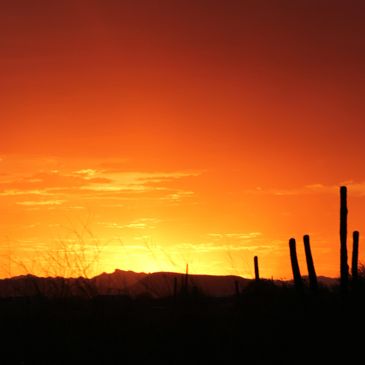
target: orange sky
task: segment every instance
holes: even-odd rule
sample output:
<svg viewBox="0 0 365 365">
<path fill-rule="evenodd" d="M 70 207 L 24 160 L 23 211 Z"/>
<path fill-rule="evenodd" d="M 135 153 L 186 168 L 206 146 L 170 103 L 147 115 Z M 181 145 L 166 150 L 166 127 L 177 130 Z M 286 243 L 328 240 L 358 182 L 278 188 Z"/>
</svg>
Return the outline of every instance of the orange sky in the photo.
<svg viewBox="0 0 365 365">
<path fill-rule="evenodd" d="M 5 0 L 0 3 L 0 212 L 0 277 L 27 272 L 54 275 L 77 275 L 82 268 L 87 276 L 117 268 L 141 271 L 183 271 L 187 261 L 192 273 L 253 275 L 253 255 L 259 255 L 261 274 L 267 277 L 286 278 L 291 276 L 287 239 L 297 236 L 302 273 L 306 273 L 301 237 L 310 233 L 317 274 L 337 277 L 339 270 L 339 207 L 338 186 L 345 183 L 349 186 L 349 230 L 357 229 L 364 233 L 365 192 L 364 149 L 365 85 L 365 5 L 363 1 L 308 1 L 190 0 L 186 1 L 78 0 L 51 1 Z M 360 237 L 360 260 L 365 260 Z"/>
</svg>

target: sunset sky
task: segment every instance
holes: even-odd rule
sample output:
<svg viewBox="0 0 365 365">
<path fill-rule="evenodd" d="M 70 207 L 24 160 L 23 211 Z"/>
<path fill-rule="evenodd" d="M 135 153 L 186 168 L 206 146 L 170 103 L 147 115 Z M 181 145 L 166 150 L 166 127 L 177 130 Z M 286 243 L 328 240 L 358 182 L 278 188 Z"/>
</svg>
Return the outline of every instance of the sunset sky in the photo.
<svg viewBox="0 0 365 365">
<path fill-rule="evenodd" d="M 317 274 L 331 276 L 339 275 L 339 186 L 345 184 L 349 190 L 349 232 L 360 230 L 360 260 L 365 262 L 365 249 L 361 238 L 365 228 L 365 2 L 330 0 L 263 1 L 257 0 L 3 0 L 0 7 L 0 278 L 29 272 L 41 275 L 78 275 L 83 269 L 85 276 L 120 269 L 149 272 L 158 271 L 184 271 L 187 262 L 192 273 L 253 275 L 253 256 L 258 254 L 262 277 L 291 278 L 288 243 L 290 237 L 297 237 L 301 272 L 306 275 L 302 235 L 310 234 Z"/>
</svg>

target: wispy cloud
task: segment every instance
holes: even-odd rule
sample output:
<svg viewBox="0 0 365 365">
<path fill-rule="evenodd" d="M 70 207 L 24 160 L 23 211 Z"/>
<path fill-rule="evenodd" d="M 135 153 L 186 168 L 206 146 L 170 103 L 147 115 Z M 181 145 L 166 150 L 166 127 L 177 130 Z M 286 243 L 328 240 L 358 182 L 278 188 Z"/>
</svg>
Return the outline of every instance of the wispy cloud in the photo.
<svg viewBox="0 0 365 365">
<path fill-rule="evenodd" d="M 268 242 L 263 238 L 263 234 L 260 232 L 238 232 L 233 233 L 230 232 L 226 233 L 207 233 L 207 240 L 200 242 L 185 242 L 174 246 L 177 251 L 204 253 L 210 253 L 219 252 L 224 253 L 241 251 L 239 252 L 248 251 L 265 251 L 274 249 L 277 245 L 277 242 Z"/>
<path fill-rule="evenodd" d="M 209 253 L 218 252 L 222 253 L 233 252 L 258 251 L 269 251 L 274 249 L 274 245 L 268 244 L 243 244 L 245 243 L 238 244 L 234 243 L 230 244 L 219 243 L 215 242 L 202 242 L 200 243 L 183 243 L 176 246 L 175 250 L 183 252 Z"/>
<path fill-rule="evenodd" d="M 279 189 L 281 188 L 269 188 L 265 189 L 261 187 L 258 187 L 254 189 L 246 190 L 246 193 L 251 194 L 264 194 L 282 196 L 306 195 L 311 194 L 338 194 L 339 187 L 344 185 L 348 187 L 352 194 L 363 196 L 365 195 L 365 182 L 344 181 L 334 185 L 329 185 L 318 183 L 309 184 L 301 187 L 287 188 Z"/>
<path fill-rule="evenodd" d="M 177 191 L 169 193 L 168 194 L 161 197 L 160 199 L 163 200 L 168 200 L 174 202 L 179 202 L 184 199 L 192 197 L 194 194 L 194 192 L 190 191 Z"/>
<path fill-rule="evenodd" d="M 98 224 L 105 226 L 106 228 L 121 229 L 139 229 L 137 230 L 146 229 L 152 229 L 156 228 L 156 225 L 161 222 L 161 220 L 156 218 L 142 218 L 134 220 L 132 222 L 124 224 L 122 224 L 114 222 L 101 222 Z"/>
<path fill-rule="evenodd" d="M 49 200 L 45 201 L 26 201 L 18 202 L 15 204 L 26 206 L 49 206 L 60 205 L 66 202 L 64 201 L 66 200 Z"/>
<path fill-rule="evenodd" d="M 0 192 L 0 196 L 9 196 L 7 197 L 15 196 L 34 195 L 42 196 L 49 195 L 53 195 L 45 190 L 4 190 Z"/>
<path fill-rule="evenodd" d="M 145 229 L 152 229 L 156 228 L 156 225 L 161 222 L 159 219 L 155 218 L 140 218 L 142 219 L 138 219 L 130 223 L 125 225 L 126 228 Z"/>
<path fill-rule="evenodd" d="M 260 232 L 250 232 L 246 233 L 210 233 L 207 235 L 216 239 L 221 239 L 230 238 L 244 240 L 250 240 L 258 237 L 262 235 L 262 233 Z"/>
<path fill-rule="evenodd" d="M 91 178 L 97 175 L 98 173 L 98 171 L 94 169 L 82 169 L 74 172 L 76 173 L 74 174 L 78 174 L 80 175 L 88 177 L 86 178 Z"/>
<path fill-rule="evenodd" d="M 94 178 L 103 178 L 106 180 L 100 182 L 94 181 L 96 183 L 81 187 L 83 189 L 100 192 L 113 192 L 132 191 L 136 192 L 159 191 L 170 190 L 163 184 L 186 177 L 192 177 L 199 176 L 202 172 L 183 172 L 179 171 L 175 172 L 117 172 L 100 171 L 100 172 L 93 171 Z M 183 192 L 177 191 L 170 194 L 176 193 L 176 199 L 181 197 Z"/>
<path fill-rule="evenodd" d="M 135 199 L 146 198 L 177 203 L 185 199 L 193 196 L 193 192 L 177 186 L 176 181 L 186 178 L 191 178 L 201 175 L 203 171 L 123 171 L 123 164 L 119 163 L 115 165 L 101 164 L 94 166 L 75 168 L 75 161 L 69 166 L 65 163 L 61 164 L 57 159 L 44 159 L 28 161 L 34 169 L 30 170 L 25 161 L 15 161 L 4 158 L 2 165 L 7 168 L 7 172 L 0 173 L 0 197 L 21 197 L 32 196 L 47 197 L 41 202 L 31 199 L 24 199 L 16 204 L 25 206 L 38 205 L 53 205 L 46 202 L 59 202 L 63 200 L 79 199 L 75 206 L 80 206 L 79 200 L 86 199 Z M 134 228 L 143 227 L 142 223 L 136 223 Z"/>
</svg>

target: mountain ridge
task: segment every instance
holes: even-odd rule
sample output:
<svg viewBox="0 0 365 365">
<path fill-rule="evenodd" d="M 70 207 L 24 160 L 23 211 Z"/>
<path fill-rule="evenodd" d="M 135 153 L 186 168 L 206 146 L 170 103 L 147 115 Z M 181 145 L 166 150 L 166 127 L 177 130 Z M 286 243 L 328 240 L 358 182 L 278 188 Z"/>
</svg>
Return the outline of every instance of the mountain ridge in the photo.
<svg viewBox="0 0 365 365">
<path fill-rule="evenodd" d="M 77 277 L 78 278 L 50 277 L 39 277 L 31 274 L 21 275 L 4 279 L 0 279 L 0 298 L 40 296 L 49 297 L 68 297 L 72 296 L 91 297 L 99 295 L 124 295 L 135 297 L 146 295 L 155 298 L 173 296 L 175 290 L 180 291 L 185 285 L 186 274 L 170 272 L 159 272 L 147 273 L 116 269 L 111 273 L 104 272 L 91 278 Z M 233 275 L 220 275 L 188 274 L 188 285 L 190 289 L 205 295 L 215 297 L 222 297 L 235 295 L 237 284 L 240 290 L 244 289 L 253 280 Z M 329 287 L 333 286 L 338 283 L 338 279 L 321 276 L 317 278 L 321 285 Z M 282 280 L 273 280 L 277 285 L 292 284 L 291 280 L 286 281 Z M 308 280 L 304 276 L 303 280 Z"/>
</svg>

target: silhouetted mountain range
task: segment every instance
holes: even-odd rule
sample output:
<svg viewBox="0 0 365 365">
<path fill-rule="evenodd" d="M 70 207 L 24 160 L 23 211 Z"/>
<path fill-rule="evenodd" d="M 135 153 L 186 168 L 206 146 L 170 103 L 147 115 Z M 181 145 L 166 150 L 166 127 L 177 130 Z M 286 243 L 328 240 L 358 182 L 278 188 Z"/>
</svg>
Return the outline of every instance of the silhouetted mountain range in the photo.
<svg viewBox="0 0 365 365">
<path fill-rule="evenodd" d="M 112 273 L 103 273 L 90 279 L 83 278 L 41 277 L 30 275 L 19 276 L 7 279 L 0 279 L 0 297 L 44 296 L 47 297 L 61 297 L 78 296 L 89 297 L 97 295 L 127 295 L 132 297 L 147 296 L 154 298 L 158 298 L 172 296 L 174 292 L 175 279 L 177 286 L 177 291 L 180 291 L 184 284 L 185 275 L 183 274 L 168 272 L 144 273 L 138 273 L 131 271 L 116 270 Z M 236 276 L 190 275 L 189 275 L 188 284 L 190 290 L 214 297 L 221 297 L 230 296 L 235 294 L 235 283 L 238 283 L 240 289 L 244 289 L 252 280 Z M 322 277 L 317 278 L 321 284 L 325 286 L 331 286 L 338 283 L 337 279 Z M 280 281 L 274 281 L 279 285 L 286 282 Z"/>
</svg>

